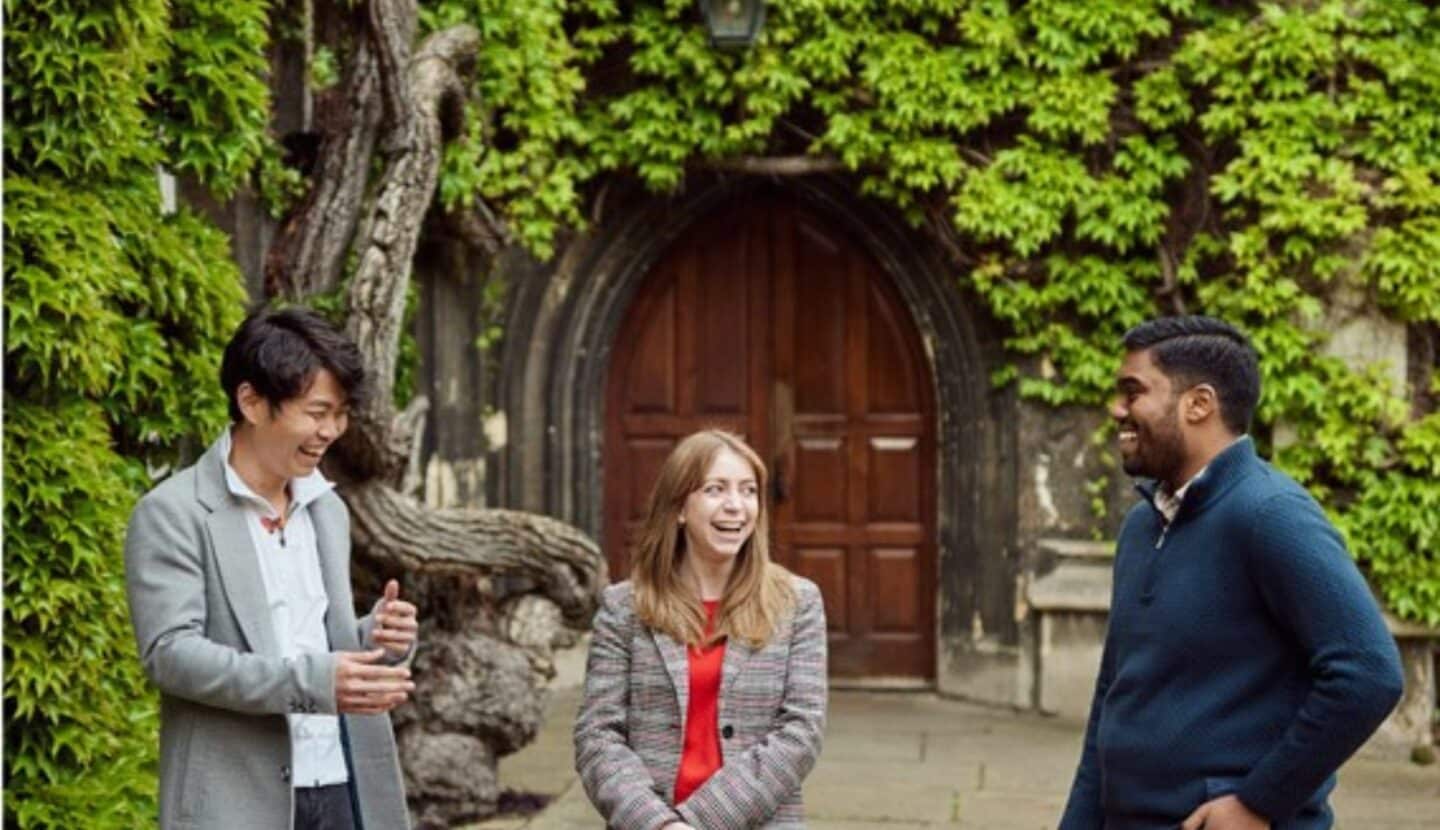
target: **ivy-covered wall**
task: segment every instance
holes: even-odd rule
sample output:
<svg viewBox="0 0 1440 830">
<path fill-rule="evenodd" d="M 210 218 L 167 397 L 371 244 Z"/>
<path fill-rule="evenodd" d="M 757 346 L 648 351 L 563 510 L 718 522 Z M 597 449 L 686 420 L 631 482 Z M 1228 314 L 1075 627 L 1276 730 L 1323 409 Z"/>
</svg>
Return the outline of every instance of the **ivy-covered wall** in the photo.
<svg viewBox="0 0 1440 830">
<path fill-rule="evenodd" d="M 1322 498 L 1394 612 L 1411 619 L 1440 624 L 1440 417 L 1431 403 L 1440 387 L 1433 358 L 1440 316 L 1440 13 L 1432 4 L 1402 0 L 1334 0 L 1298 3 L 1222 3 L 1193 0 L 977 0 L 801 0 L 771 4 L 760 43 L 744 53 L 711 49 L 694 3 L 681 0 L 621 5 L 605 0 L 516 4 L 484 0 L 435 0 L 422 7 L 428 27 L 477 18 L 485 35 L 469 140 L 452 146 L 441 196 L 459 210 L 479 196 L 500 211 L 519 240 L 548 256 L 558 228 L 584 225 L 607 175 L 632 175 L 657 191 L 678 188 L 699 169 L 724 169 L 738 157 L 802 156 L 850 171 L 861 194 L 886 200 L 951 247 L 958 279 L 978 292 L 1011 333 L 1006 345 L 1017 360 L 994 378 L 1045 404 L 1099 406 L 1108 397 L 1121 333 L 1147 316 L 1184 311 L 1220 315 L 1248 329 L 1261 351 L 1265 385 L 1257 432 L 1263 448 Z M 1384 367 L 1356 368 L 1326 349 L 1328 309 L 1338 295 L 1359 296 L 1370 313 L 1408 327 L 1419 348 L 1409 390 L 1390 383 Z M 1278 423 L 1288 440 L 1272 441 Z"/>
<path fill-rule="evenodd" d="M 225 421 L 217 373 L 219 350 L 243 313 L 245 296 L 224 235 L 189 210 L 164 211 L 158 169 L 190 176 L 223 194 L 248 178 L 264 143 L 268 93 L 263 78 L 268 4 L 254 0 L 138 0 L 134 2 L 7 2 L 5 6 L 4 483 L 5 825 L 23 828 L 136 828 L 155 823 L 157 702 L 141 671 L 129 625 L 122 575 L 122 537 L 132 504 L 162 470 L 204 447 Z"/>
</svg>

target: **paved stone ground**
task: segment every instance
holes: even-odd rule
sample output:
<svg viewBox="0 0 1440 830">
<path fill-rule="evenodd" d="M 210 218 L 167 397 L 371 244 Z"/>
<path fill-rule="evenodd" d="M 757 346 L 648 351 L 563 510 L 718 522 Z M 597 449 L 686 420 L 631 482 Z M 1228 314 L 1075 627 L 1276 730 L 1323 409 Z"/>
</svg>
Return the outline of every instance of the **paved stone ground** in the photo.
<svg viewBox="0 0 1440 830">
<path fill-rule="evenodd" d="M 941 699 L 932 694 L 838 691 L 831 693 L 829 726 L 822 758 L 804 786 L 809 825 L 816 830 L 938 828 L 988 830 L 1051 830 L 1059 817 L 1078 755 L 1083 724 L 1026 713 L 1016 713 Z M 553 695 L 543 732 L 529 748 L 501 762 L 500 777 L 504 787 L 556 796 L 547 810 L 532 817 L 504 817 L 469 826 L 469 830 L 593 830 L 603 825 L 573 773 L 570 727 L 578 701 L 578 689 L 566 689 Z M 1340 830 L 1437 830 L 1440 826 L 1440 766 L 1421 767 L 1407 762 L 1354 759 L 1342 770 L 1334 800 Z"/>
</svg>

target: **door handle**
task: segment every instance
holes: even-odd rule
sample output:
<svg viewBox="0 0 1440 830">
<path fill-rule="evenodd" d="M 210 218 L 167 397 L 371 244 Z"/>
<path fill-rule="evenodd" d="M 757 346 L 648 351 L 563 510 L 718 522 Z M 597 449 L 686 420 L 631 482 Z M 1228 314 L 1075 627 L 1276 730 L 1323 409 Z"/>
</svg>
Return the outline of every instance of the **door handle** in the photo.
<svg viewBox="0 0 1440 830">
<path fill-rule="evenodd" d="M 785 473 L 785 456 L 782 454 L 775 457 L 772 464 L 773 474 L 771 484 L 773 502 L 777 505 L 788 500 L 790 493 L 790 486 Z"/>
<path fill-rule="evenodd" d="M 792 449 L 795 407 L 793 390 L 790 384 L 783 380 L 777 379 L 774 383 L 772 391 L 771 414 L 771 432 L 776 452 L 771 465 L 772 476 L 771 485 L 773 504 L 778 505 L 790 500 L 791 483 L 788 479 L 787 463 Z"/>
</svg>

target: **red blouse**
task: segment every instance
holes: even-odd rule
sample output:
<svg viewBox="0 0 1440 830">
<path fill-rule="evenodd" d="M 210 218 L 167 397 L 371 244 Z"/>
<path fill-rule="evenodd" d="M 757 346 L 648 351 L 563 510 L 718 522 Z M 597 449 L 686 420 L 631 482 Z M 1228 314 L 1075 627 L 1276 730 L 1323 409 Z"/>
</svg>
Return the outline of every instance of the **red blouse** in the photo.
<svg viewBox="0 0 1440 830">
<path fill-rule="evenodd" d="M 689 696 L 682 753 L 675 788 L 675 805 L 681 804 L 723 765 L 718 722 L 718 708 L 725 644 L 721 641 L 705 649 L 687 648 L 689 675 Z M 707 615 L 706 636 L 712 631 L 719 600 L 703 601 Z"/>
</svg>

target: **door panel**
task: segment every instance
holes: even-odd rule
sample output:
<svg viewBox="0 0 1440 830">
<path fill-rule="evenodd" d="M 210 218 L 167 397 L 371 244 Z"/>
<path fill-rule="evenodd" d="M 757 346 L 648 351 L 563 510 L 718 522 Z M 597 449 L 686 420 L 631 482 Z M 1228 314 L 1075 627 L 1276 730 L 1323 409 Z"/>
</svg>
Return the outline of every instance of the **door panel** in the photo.
<svg viewBox="0 0 1440 830">
<path fill-rule="evenodd" d="M 809 482 L 830 482 L 829 487 L 811 486 L 793 488 L 791 521 L 814 522 L 845 522 L 847 514 L 847 454 L 844 437 L 812 436 L 797 440 L 794 480 Z"/>
<path fill-rule="evenodd" d="M 934 414 L 927 363 L 907 311 L 883 273 L 865 253 L 797 207 L 778 199 L 752 198 L 702 222 L 662 257 L 633 300 L 614 347 L 606 400 L 604 543 L 614 580 L 628 575 L 627 551 L 660 463 L 679 437 L 715 425 L 743 434 L 771 468 L 773 548 L 776 561 L 816 582 L 824 594 L 829 621 L 832 675 L 934 677 Z"/>
</svg>

